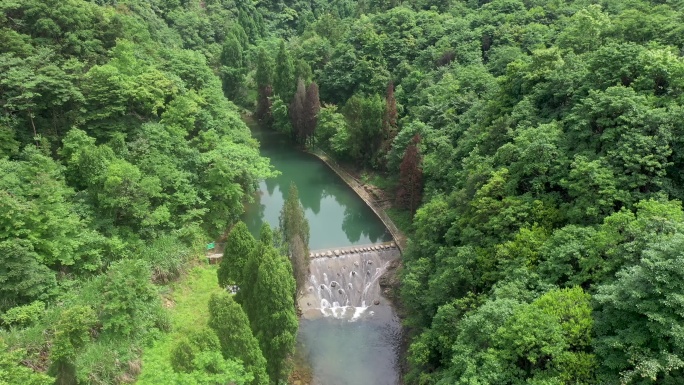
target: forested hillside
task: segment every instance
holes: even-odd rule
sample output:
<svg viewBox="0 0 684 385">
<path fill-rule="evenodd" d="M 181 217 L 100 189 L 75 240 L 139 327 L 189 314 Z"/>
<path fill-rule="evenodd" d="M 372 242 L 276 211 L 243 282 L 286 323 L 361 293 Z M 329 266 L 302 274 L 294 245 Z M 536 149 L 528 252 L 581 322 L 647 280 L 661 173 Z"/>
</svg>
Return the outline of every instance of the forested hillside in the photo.
<svg viewBox="0 0 684 385">
<path fill-rule="evenodd" d="M 413 384 L 678 384 L 684 382 L 684 363 L 682 285 L 684 255 L 682 161 L 684 63 L 682 59 L 682 3 L 677 1 L 563 1 L 497 0 L 489 1 L 380 1 L 332 2 L 322 12 L 314 2 L 268 2 L 269 10 L 281 16 L 268 25 L 287 42 L 279 49 L 275 39 L 262 43 L 274 59 L 274 80 L 258 84 L 261 104 L 270 102 L 270 114 L 261 115 L 262 121 L 292 133 L 301 142 L 310 141 L 311 128 L 297 119 L 302 92 L 277 86 L 284 75 L 316 83 L 322 105 L 313 135 L 316 144 L 353 163 L 398 182 L 396 203 L 412 211 L 422 201 L 415 215 L 409 250 L 405 253 L 402 292 L 412 336 L 405 382 Z"/>
<path fill-rule="evenodd" d="M 242 30 L 240 15 L 256 12 L 254 8 L 212 4 L 137 1 L 9 0 L 0 3 L 0 243 L 0 384 L 100 384 L 131 383 L 140 371 L 140 352 L 172 327 L 159 295 L 163 285 L 181 276 L 191 259 L 203 252 L 205 244 L 223 234 L 241 216 L 244 202 L 254 190 L 257 181 L 274 174 L 267 160 L 259 157 L 258 146 L 240 117 L 239 109 L 224 97 L 220 75 L 221 48 L 231 30 Z M 182 370 L 161 377 L 173 383 L 244 382 L 255 376 L 244 371 L 237 355 L 221 355 L 211 331 L 195 338 L 212 349 Z M 250 31 L 249 39 L 256 39 L 258 31 Z"/>
<path fill-rule="evenodd" d="M 96 384 L 132 382 L 141 349 L 170 325 L 159 302 L 159 285 L 177 278 L 197 249 L 235 224 L 256 181 L 273 174 L 240 118 L 238 106 L 253 112 L 261 124 L 290 134 L 296 143 L 322 149 L 393 186 L 395 204 L 413 216 L 409 247 L 404 256 L 401 292 L 411 338 L 404 381 L 409 384 L 684 384 L 684 174 L 684 59 L 684 3 L 678 0 L 159 0 L 3 0 L 0 18 L 0 320 L 0 382 L 35 384 Z M 284 345 L 268 345 L 267 316 L 246 299 L 250 289 L 240 299 L 246 314 L 227 296 L 211 297 L 211 332 L 190 336 L 176 351 L 182 358 L 172 381 L 207 384 L 228 378 L 243 384 L 284 378 L 280 358 L 288 356 L 294 324 L 289 310 L 282 306 Z M 270 279 L 293 291 L 295 281 L 269 272 L 290 270 L 267 229 L 260 242 L 240 234 L 244 273 L 221 273 L 268 290 Z M 278 291 L 279 302 L 267 306 L 288 305 L 291 298 Z M 239 326 L 226 332 L 224 318 Z M 247 346 L 240 357 L 232 344 Z"/>
</svg>

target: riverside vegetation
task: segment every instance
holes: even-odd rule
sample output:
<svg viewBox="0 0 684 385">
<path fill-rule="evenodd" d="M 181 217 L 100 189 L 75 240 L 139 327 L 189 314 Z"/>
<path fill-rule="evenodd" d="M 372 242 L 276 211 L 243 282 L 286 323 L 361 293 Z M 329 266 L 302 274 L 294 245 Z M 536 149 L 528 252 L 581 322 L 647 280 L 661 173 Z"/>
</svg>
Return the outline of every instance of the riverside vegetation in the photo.
<svg viewBox="0 0 684 385">
<path fill-rule="evenodd" d="M 392 191 L 396 207 L 413 216 L 401 279 L 401 295 L 411 336 L 404 382 L 413 384 L 679 384 L 684 382 L 683 284 L 684 268 L 684 177 L 684 121 L 683 2 L 676 0 L 262 0 L 3 0 L 0 9 L 0 384 L 113 384 L 133 382 L 139 373 L 141 352 L 167 340 L 174 323 L 159 296 L 182 275 L 206 242 L 234 228 L 233 267 L 219 267 L 220 284 L 243 282 L 236 298 L 221 292 L 208 298 L 206 322 L 173 345 L 159 375 L 179 383 L 274 383 L 285 378 L 296 329 L 294 298 L 304 265 L 290 256 L 305 252 L 308 235 L 286 228 L 302 221 L 282 218 L 283 232 L 265 229 L 257 242 L 236 222 L 257 181 L 275 174 L 240 118 L 238 106 L 253 110 L 260 124 L 288 133 L 298 145 L 317 146 L 382 178 Z"/>
</svg>

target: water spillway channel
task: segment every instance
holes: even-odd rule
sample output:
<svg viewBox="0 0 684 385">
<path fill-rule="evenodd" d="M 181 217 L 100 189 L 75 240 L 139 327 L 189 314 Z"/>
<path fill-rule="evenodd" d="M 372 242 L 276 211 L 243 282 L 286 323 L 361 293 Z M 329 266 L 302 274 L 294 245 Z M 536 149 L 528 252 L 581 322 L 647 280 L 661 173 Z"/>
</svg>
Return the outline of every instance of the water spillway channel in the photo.
<svg viewBox="0 0 684 385">
<path fill-rule="evenodd" d="M 399 256 L 398 249 L 390 247 L 391 235 L 369 207 L 338 176 L 316 157 L 297 150 L 284 135 L 272 131 L 253 128 L 253 135 L 261 142 L 261 155 L 269 158 L 281 175 L 261 182 L 253 203 L 247 204 L 244 219 L 252 233 L 257 236 L 262 223 L 267 222 L 273 227 L 278 226 L 278 218 L 291 182 L 295 182 L 310 226 L 310 247 L 312 255 L 309 284 L 298 300 L 303 313 L 300 323 L 298 347 L 299 354 L 306 357 L 313 372 L 313 385 L 399 385 L 398 351 L 401 338 L 401 325 L 392 306 L 382 295 L 378 282 L 391 260 Z"/>
</svg>

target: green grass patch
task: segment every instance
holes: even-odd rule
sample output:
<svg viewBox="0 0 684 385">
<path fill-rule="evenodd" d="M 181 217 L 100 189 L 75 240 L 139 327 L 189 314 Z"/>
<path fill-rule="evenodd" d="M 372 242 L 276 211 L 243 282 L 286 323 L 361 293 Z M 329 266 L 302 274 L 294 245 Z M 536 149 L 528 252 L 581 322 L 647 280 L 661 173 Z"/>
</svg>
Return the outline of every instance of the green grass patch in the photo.
<svg viewBox="0 0 684 385">
<path fill-rule="evenodd" d="M 376 173 L 363 172 L 361 175 L 361 179 L 363 183 L 372 185 L 388 192 L 393 192 L 396 188 L 398 183 L 398 179 L 396 177 L 386 176 Z"/>
<path fill-rule="evenodd" d="M 173 330 L 172 334 L 178 332 L 183 333 L 205 327 L 208 320 L 209 314 L 207 305 L 210 298 L 213 293 L 219 293 L 223 290 L 218 285 L 216 265 L 195 266 L 187 276 L 172 286 L 172 291 L 170 298 L 174 304 L 170 308 Z"/>
<path fill-rule="evenodd" d="M 401 209 L 395 208 L 391 208 L 386 210 L 387 214 L 394 223 L 404 234 L 408 236 L 412 233 L 414 229 L 413 224 L 413 216 L 409 211 Z"/>
<path fill-rule="evenodd" d="M 174 374 L 170 361 L 170 352 L 175 342 L 189 332 L 206 326 L 209 317 L 208 302 L 212 294 L 222 292 L 217 280 L 216 267 L 204 265 L 195 267 L 183 278 L 169 286 L 169 293 L 164 296 L 165 306 L 168 306 L 173 330 L 159 339 L 150 347 L 145 349 L 142 356 L 142 371 L 137 381 L 137 385 L 158 385 L 168 383 L 173 383 Z"/>
</svg>

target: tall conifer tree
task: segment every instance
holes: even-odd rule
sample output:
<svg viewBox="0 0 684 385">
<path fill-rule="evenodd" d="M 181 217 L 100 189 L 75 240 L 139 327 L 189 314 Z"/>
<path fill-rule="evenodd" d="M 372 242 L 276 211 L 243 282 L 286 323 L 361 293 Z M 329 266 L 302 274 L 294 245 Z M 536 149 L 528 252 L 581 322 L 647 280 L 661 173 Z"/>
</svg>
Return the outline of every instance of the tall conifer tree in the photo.
<svg viewBox="0 0 684 385">
<path fill-rule="evenodd" d="M 244 363 L 245 369 L 255 375 L 251 385 L 268 385 L 269 381 L 266 371 L 266 362 L 257 340 L 250 329 L 249 321 L 243 309 L 233 299 L 228 293 L 223 293 L 219 295 L 213 294 L 209 302 L 209 319 L 208 324 L 216 333 L 220 343 L 222 356 L 226 359 L 238 358 Z"/>
<path fill-rule="evenodd" d="M 267 361 L 267 371 L 273 383 L 277 383 L 288 378 L 289 372 L 286 361 L 294 351 L 298 326 L 295 304 L 295 296 L 296 284 L 291 272 L 290 262 L 278 252 L 273 246 L 266 248 L 263 260 L 259 267 L 254 289 L 254 296 L 259 302 L 256 309 L 253 330 L 259 341 L 261 349 Z"/>
<path fill-rule="evenodd" d="M 257 57 L 257 65 L 255 77 L 258 95 L 256 113 L 261 124 L 266 126 L 270 125 L 270 97 L 273 93 L 273 79 L 274 65 L 273 60 L 263 47 L 259 51 Z"/>
<path fill-rule="evenodd" d="M 264 223 L 261 228 L 259 241 L 256 247 L 250 255 L 245 264 L 242 275 L 243 279 L 243 283 L 239 291 L 236 296 L 236 301 L 241 304 L 254 330 L 256 308 L 261 305 L 255 299 L 255 291 L 254 289 L 258 274 L 259 267 L 263 260 L 266 250 L 273 245 L 273 232 L 268 224 Z"/>
<path fill-rule="evenodd" d="M 238 294 L 237 299 L 242 306 L 249 319 L 252 330 L 258 341 L 263 354 L 267 361 L 267 371 L 272 383 L 276 383 L 288 377 L 288 371 L 285 362 L 294 350 L 298 325 L 295 304 L 296 283 L 292 273 L 292 267 L 289 260 L 280 254 L 273 244 L 274 240 L 273 233 L 268 224 L 263 224 L 259 244 L 245 266 L 244 277 L 245 281 Z"/>
<path fill-rule="evenodd" d="M 297 85 L 297 89 L 291 103 L 290 110 L 290 115 L 292 122 L 294 139 L 299 143 L 303 143 L 306 137 L 305 131 L 304 108 L 306 101 L 306 88 L 303 79 L 299 78 Z"/>
<path fill-rule="evenodd" d="M 300 202 L 297 187 L 293 181 L 290 186 L 289 193 L 281 212 L 279 219 L 284 238 L 288 245 L 289 253 L 298 290 L 302 289 L 309 275 L 309 250 L 308 246 L 310 234 L 308 221 L 305 216 L 304 209 Z"/>
<path fill-rule="evenodd" d="M 416 134 L 407 148 L 402 162 L 400 166 L 400 176 L 399 187 L 396 199 L 398 205 L 407 209 L 414 213 L 418 207 L 422 199 L 423 177 L 422 179 L 421 157 L 418 148 L 421 138 L 419 134 Z"/>
<path fill-rule="evenodd" d="M 274 94 L 278 96 L 285 101 L 291 100 L 292 97 L 295 91 L 296 82 L 295 77 L 295 67 L 292 57 L 285 44 L 284 40 L 281 39 L 279 51 L 276 58 L 273 86 Z"/>
<path fill-rule="evenodd" d="M 226 39 L 223 45 L 220 58 L 221 68 L 222 87 L 225 95 L 232 100 L 236 99 L 239 95 L 243 84 L 244 74 L 244 64 L 242 47 L 236 36 L 231 33 Z"/>
<path fill-rule="evenodd" d="M 381 161 L 384 167 L 386 162 L 385 155 L 390 151 L 393 141 L 397 134 L 398 130 L 397 120 L 398 116 L 396 103 L 396 99 L 394 95 L 394 85 L 392 81 L 390 81 L 387 88 L 386 97 L 386 104 L 382 124 L 382 131 L 383 139 L 381 147 L 382 154 Z"/>
<path fill-rule="evenodd" d="M 318 86 L 314 81 L 307 87 L 304 111 L 304 126 L 305 140 L 310 141 L 311 145 L 314 145 L 315 132 L 318 120 L 318 115 L 320 111 L 321 107 L 319 96 L 319 90 Z"/>
<path fill-rule="evenodd" d="M 229 284 L 233 284 L 242 285 L 243 281 L 243 272 L 247 260 L 256 247 L 256 241 L 250 233 L 244 222 L 239 221 L 232 229 L 228 237 L 220 266 L 217 272 L 219 284 L 222 288 Z"/>
</svg>

